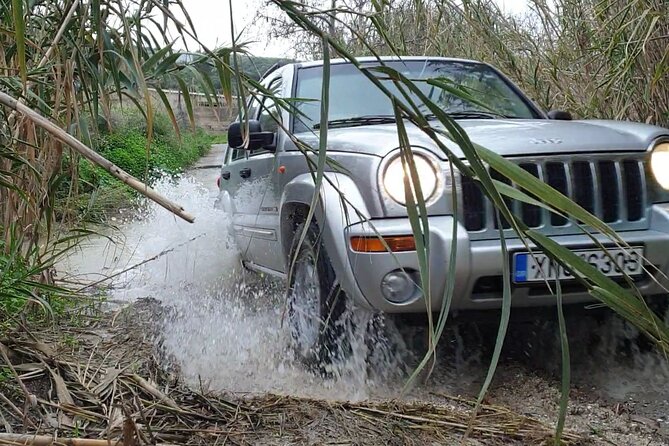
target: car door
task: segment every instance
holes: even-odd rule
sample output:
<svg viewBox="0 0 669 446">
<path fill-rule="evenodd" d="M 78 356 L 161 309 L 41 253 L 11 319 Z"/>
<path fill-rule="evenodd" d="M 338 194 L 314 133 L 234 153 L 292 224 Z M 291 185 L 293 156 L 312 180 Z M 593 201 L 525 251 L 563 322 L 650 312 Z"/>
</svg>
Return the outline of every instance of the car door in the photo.
<svg viewBox="0 0 669 446">
<path fill-rule="evenodd" d="M 226 170 L 229 174 L 227 187 L 230 192 L 234 235 L 243 260 L 256 266 L 274 271 L 281 271 L 283 267 L 283 260 L 278 249 L 279 237 L 278 191 L 276 185 L 278 167 L 275 152 L 261 149 L 252 151 L 240 150 L 233 150 Z M 281 114 L 271 97 L 264 96 L 250 102 L 249 117 L 260 121 L 263 131 L 272 131 L 278 134 L 279 125 L 277 121 L 281 119 Z M 275 76 L 263 82 L 264 86 L 277 95 L 282 89 L 282 77 Z"/>
</svg>

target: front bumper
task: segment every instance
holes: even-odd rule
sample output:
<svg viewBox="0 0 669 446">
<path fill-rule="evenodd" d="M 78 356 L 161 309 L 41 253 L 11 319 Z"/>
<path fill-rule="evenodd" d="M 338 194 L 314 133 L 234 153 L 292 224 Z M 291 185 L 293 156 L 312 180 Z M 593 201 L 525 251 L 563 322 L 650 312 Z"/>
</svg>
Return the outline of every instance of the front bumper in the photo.
<svg viewBox="0 0 669 446">
<path fill-rule="evenodd" d="M 451 310 L 500 309 L 502 301 L 501 289 L 502 279 L 503 255 L 499 240 L 470 240 L 468 232 L 450 215 L 429 218 L 430 268 L 430 298 L 432 312 L 441 309 L 443 295 L 448 281 L 454 281 L 454 292 Z M 363 304 L 388 313 L 422 313 L 426 311 L 427 300 L 422 296 L 403 304 L 392 303 L 385 299 L 381 291 L 381 283 L 386 274 L 399 268 L 419 270 L 417 252 L 379 253 L 362 253 L 351 251 L 349 242 L 347 253 L 357 289 L 348 291 Z M 654 276 L 643 277 L 635 284 L 644 296 L 666 293 L 662 287 L 669 287 L 669 282 L 663 278 L 669 273 L 669 204 L 652 206 L 649 229 L 619 233 L 629 245 L 644 246 L 646 260 L 657 269 Z M 411 234 L 411 227 L 408 219 L 404 218 L 373 220 L 373 227 L 368 223 L 358 223 L 345 228 L 346 241 L 355 236 L 386 236 Z M 548 306 L 555 304 L 555 297 L 543 284 L 529 285 L 512 285 L 512 305 L 519 307 Z M 566 283 L 563 287 L 564 303 L 593 302 L 593 298 L 579 285 Z M 594 247 L 592 242 L 587 235 L 563 235 L 552 238 L 561 245 L 582 248 Z M 520 239 L 507 239 L 507 247 L 510 256 L 515 251 L 527 251 Z M 457 246 L 455 272 L 452 277 L 447 277 L 451 252 Z M 604 245 L 611 241 L 600 235 L 599 239 Z M 453 239 L 453 227 L 455 223 L 457 236 Z"/>
</svg>

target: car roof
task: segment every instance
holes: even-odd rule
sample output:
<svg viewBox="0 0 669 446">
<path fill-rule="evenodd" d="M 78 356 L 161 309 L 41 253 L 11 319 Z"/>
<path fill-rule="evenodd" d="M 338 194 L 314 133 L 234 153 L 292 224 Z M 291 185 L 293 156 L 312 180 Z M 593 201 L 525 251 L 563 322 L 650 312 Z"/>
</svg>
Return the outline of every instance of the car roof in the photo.
<svg viewBox="0 0 669 446">
<path fill-rule="evenodd" d="M 395 61 L 415 61 L 436 60 L 456 62 L 475 63 L 484 63 L 479 61 L 459 58 L 455 58 L 434 56 L 383 56 L 379 57 L 369 56 L 355 58 L 358 62 L 363 63 L 375 62 L 380 61 L 384 62 Z M 325 61 L 322 60 L 298 62 L 292 64 L 300 68 L 305 68 L 318 66 L 322 66 Z M 331 64 L 338 64 L 351 63 L 348 59 L 338 58 L 329 60 Z"/>
</svg>

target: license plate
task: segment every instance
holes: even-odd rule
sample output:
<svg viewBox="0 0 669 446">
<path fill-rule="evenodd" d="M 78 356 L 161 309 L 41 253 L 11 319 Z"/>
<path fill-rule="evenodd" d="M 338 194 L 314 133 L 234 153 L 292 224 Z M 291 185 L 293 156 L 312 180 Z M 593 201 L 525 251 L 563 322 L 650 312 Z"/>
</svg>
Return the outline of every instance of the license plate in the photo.
<svg viewBox="0 0 669 446">
<path fill-rule="evenodd" d="M 631 277 L 643 275 L 643 247 L 634 247 L 627 250 L 615 248 L 608 249 L 608 256 L 605 251 L 596 249 L 578 250 L 572 250 L 573 253 L 579 256 L 606 276 L 613 277 L 620 277 L 626 274 Z M 541 252 L 526 253 L 528 252 L 514 253 L 513 279 L 515 283 L 539 282 L 553 279 L 567 280 L 575 278 L 560 265 Z"/>
</svg>

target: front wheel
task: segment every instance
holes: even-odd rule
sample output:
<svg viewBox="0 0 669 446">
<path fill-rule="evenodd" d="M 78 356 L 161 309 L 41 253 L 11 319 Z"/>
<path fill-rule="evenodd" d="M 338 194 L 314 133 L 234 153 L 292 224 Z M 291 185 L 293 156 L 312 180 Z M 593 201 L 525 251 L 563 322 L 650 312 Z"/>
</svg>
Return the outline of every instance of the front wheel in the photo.
<svg viewBox="0 0 669 446">
<path fill-rule="evenodd" d="M 318 226 L 313 222 L 308 226 L 300 224 L 295 231 L 293 243 L 291 250 L 288 295 L 288 319 L 293 347 L 299 359 L 308 365 L 317 368 L 322 372 L 326 366 L 347 355 L 350 351 L 348 336 L 350 332 L 346 315 L 347 297 L 340 287 L 322 242 Z M 304 240 L 300 243 L 303 234 L 306 229 Z"/>
</svg>

